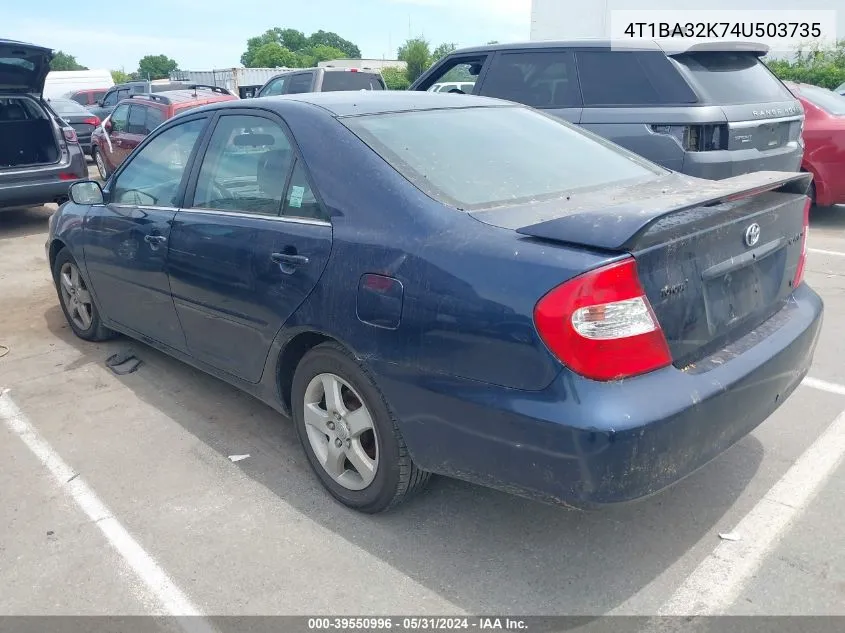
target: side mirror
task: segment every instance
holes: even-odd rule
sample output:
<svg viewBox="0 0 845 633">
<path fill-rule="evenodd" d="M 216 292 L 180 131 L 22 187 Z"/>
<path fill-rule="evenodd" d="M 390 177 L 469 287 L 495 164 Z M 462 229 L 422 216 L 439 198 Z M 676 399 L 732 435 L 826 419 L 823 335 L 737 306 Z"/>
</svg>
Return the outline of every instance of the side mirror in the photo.
<svg viewBox="0 0 845 633">
<path fill-rule="evenodd" d="M 84 205 L 93 205 L 104 204 L 104 195 L 99 183 L 89 180 L 74 183 L 69 190 L 69 197 L 75 204 Z"/>
</svg>

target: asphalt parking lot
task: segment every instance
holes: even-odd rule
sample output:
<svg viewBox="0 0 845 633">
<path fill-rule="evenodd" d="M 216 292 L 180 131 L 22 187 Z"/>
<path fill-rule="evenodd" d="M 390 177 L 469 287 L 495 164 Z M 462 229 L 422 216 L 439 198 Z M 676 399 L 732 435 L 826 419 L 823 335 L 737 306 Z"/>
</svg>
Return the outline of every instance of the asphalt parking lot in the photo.
<svg viewBox="0 0 845 633">
<path fill-rule="evenodd" d="M 807 280 L 826 300 L 826 318 L 811 377 L 767 422 L 710 465 L 657 498 L 596 513 L 577 513 L 438 477 L 422 496 L 390 513 L 373 517 L 357 514 L 332 501 L 312 475 L 291 424 L 259 402 L 144 345 L 123 339 L 94 345 L 75 338 L 64 321 L 48 271 L 43 248 L 50 206 L 0 213 L 0 344 L 8 349 L 0 363 L 0 449 L 0 614 L 354 614 L 640 614 L 706 612 L 779 615 L 845 615 L 845 466 L 840 461 L 845 442 L 845 207 L 813 210 Z M 136 373 L 117 377 L 103 365 L 108 355 L 131 346 L 145 362 Z M 234 464 L 229 455 L 250 455 Z M 719 538 L 734 531 L 739 541 Z"/>
</svg>

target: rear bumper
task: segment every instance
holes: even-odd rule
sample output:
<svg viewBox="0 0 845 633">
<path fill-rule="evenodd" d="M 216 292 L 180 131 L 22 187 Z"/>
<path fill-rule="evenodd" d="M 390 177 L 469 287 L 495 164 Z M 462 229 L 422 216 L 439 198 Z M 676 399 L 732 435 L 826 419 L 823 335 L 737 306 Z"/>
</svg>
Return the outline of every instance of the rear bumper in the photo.
<svg viewBox="0 0 845 633">
<path fill-rule="evenodd" d="M 796 172 L 800 170 L 803 154 L 803 147 L 797 143 L 792 143 L 782 148 L 768 152 L 761 152 L 757 149 L 725 151 L 695 152 L 686 152 L 683 162 L 682 172 L 691 176 L 707 179 L 718 180 L 757 171 L 775 171 Z"/>
<path fill-rule="evenodd" d="M 595 383 L 565 371 L 543 392 L 516 391 L 445 377 L 422 378 L 393 366 L 374 366 L 387 399 L 396 413 L 409 450 L 420 468 L 535 498 L 585 508 L 629 501 L 659 492 L 703 466 L 758 426 L 794 391 L 810 367 L 822 321 L 823 303 L 805 283 L 795 292 L 795 299 L 774 318 L 731 346 L 737 354 L 709 371 L 696 374 L 669 367 L 637 378 L 614 383 Z"/>
<path fill-rule="evenodd" d="M 73 146 L 70 150 L 70 157 L 69 162 L 63 165 L 51 166 L 40 169 L 34 169 L 29 172 L 0 174 L 0 208 L 36 205 L 54 202 L 67 198 L 70 185 L 77 180 L 82 180 L 88 177 L 87 165 L 81 147 Z M 71 177 L 66 180 L 60 180 L 60 174 L 67 174 Z"/>
</svg>

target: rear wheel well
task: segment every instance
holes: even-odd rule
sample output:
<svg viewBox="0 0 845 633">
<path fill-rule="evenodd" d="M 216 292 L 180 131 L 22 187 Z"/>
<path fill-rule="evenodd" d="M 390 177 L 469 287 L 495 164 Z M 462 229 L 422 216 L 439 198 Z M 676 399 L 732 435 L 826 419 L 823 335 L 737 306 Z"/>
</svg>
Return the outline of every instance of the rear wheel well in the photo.
<svg viewBox="0 0 845 633">
<path fill-rule="evenodd" d="M 289 414 L 292 410 L 291 393 L 294 374 L 302 358 L 313 348 L 322 343 L 329 342 L 340 343 L 329 336 L 315 332 L 305 332 L 297 335 L 287 343 L 281 352 L 277 368 L 277 376 L 279 393 L 283 404 Z"/>
</svg>

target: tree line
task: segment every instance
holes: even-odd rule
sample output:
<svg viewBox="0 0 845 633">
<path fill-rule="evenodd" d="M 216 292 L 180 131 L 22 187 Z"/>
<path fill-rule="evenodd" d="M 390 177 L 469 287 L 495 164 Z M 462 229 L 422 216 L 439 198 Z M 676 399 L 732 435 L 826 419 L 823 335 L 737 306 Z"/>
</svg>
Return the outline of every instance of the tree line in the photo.
<svg viewBox="0 0 845 633">
<path fill-rule="evenodd" d="M 767 60 L 767 64 L 774 74 L 783 80 L 812 84 L 833 90 L 845 82 L 845 39 L 841 39 L 834 46 L 824 47 L 813 45 L 799 49 L 792 59 L 777 59 Z"/>
<path fill-rule="evenodd" d="M 178 70 L 178 63 L 164 54 L 159 55 L 147 55 L 140 59 L 136 71 L 128 73 L 123 70 L 111 70 L 113 80 L 116 84 L 134 80 L 151 80 L 168 78 L 172 72 Z M 51 61 L 50 70 L 55 71 L 69 71 L 88 70 L 88 67 L 79 64 L 74 56 L 59 50 Z"/>
</svg>

